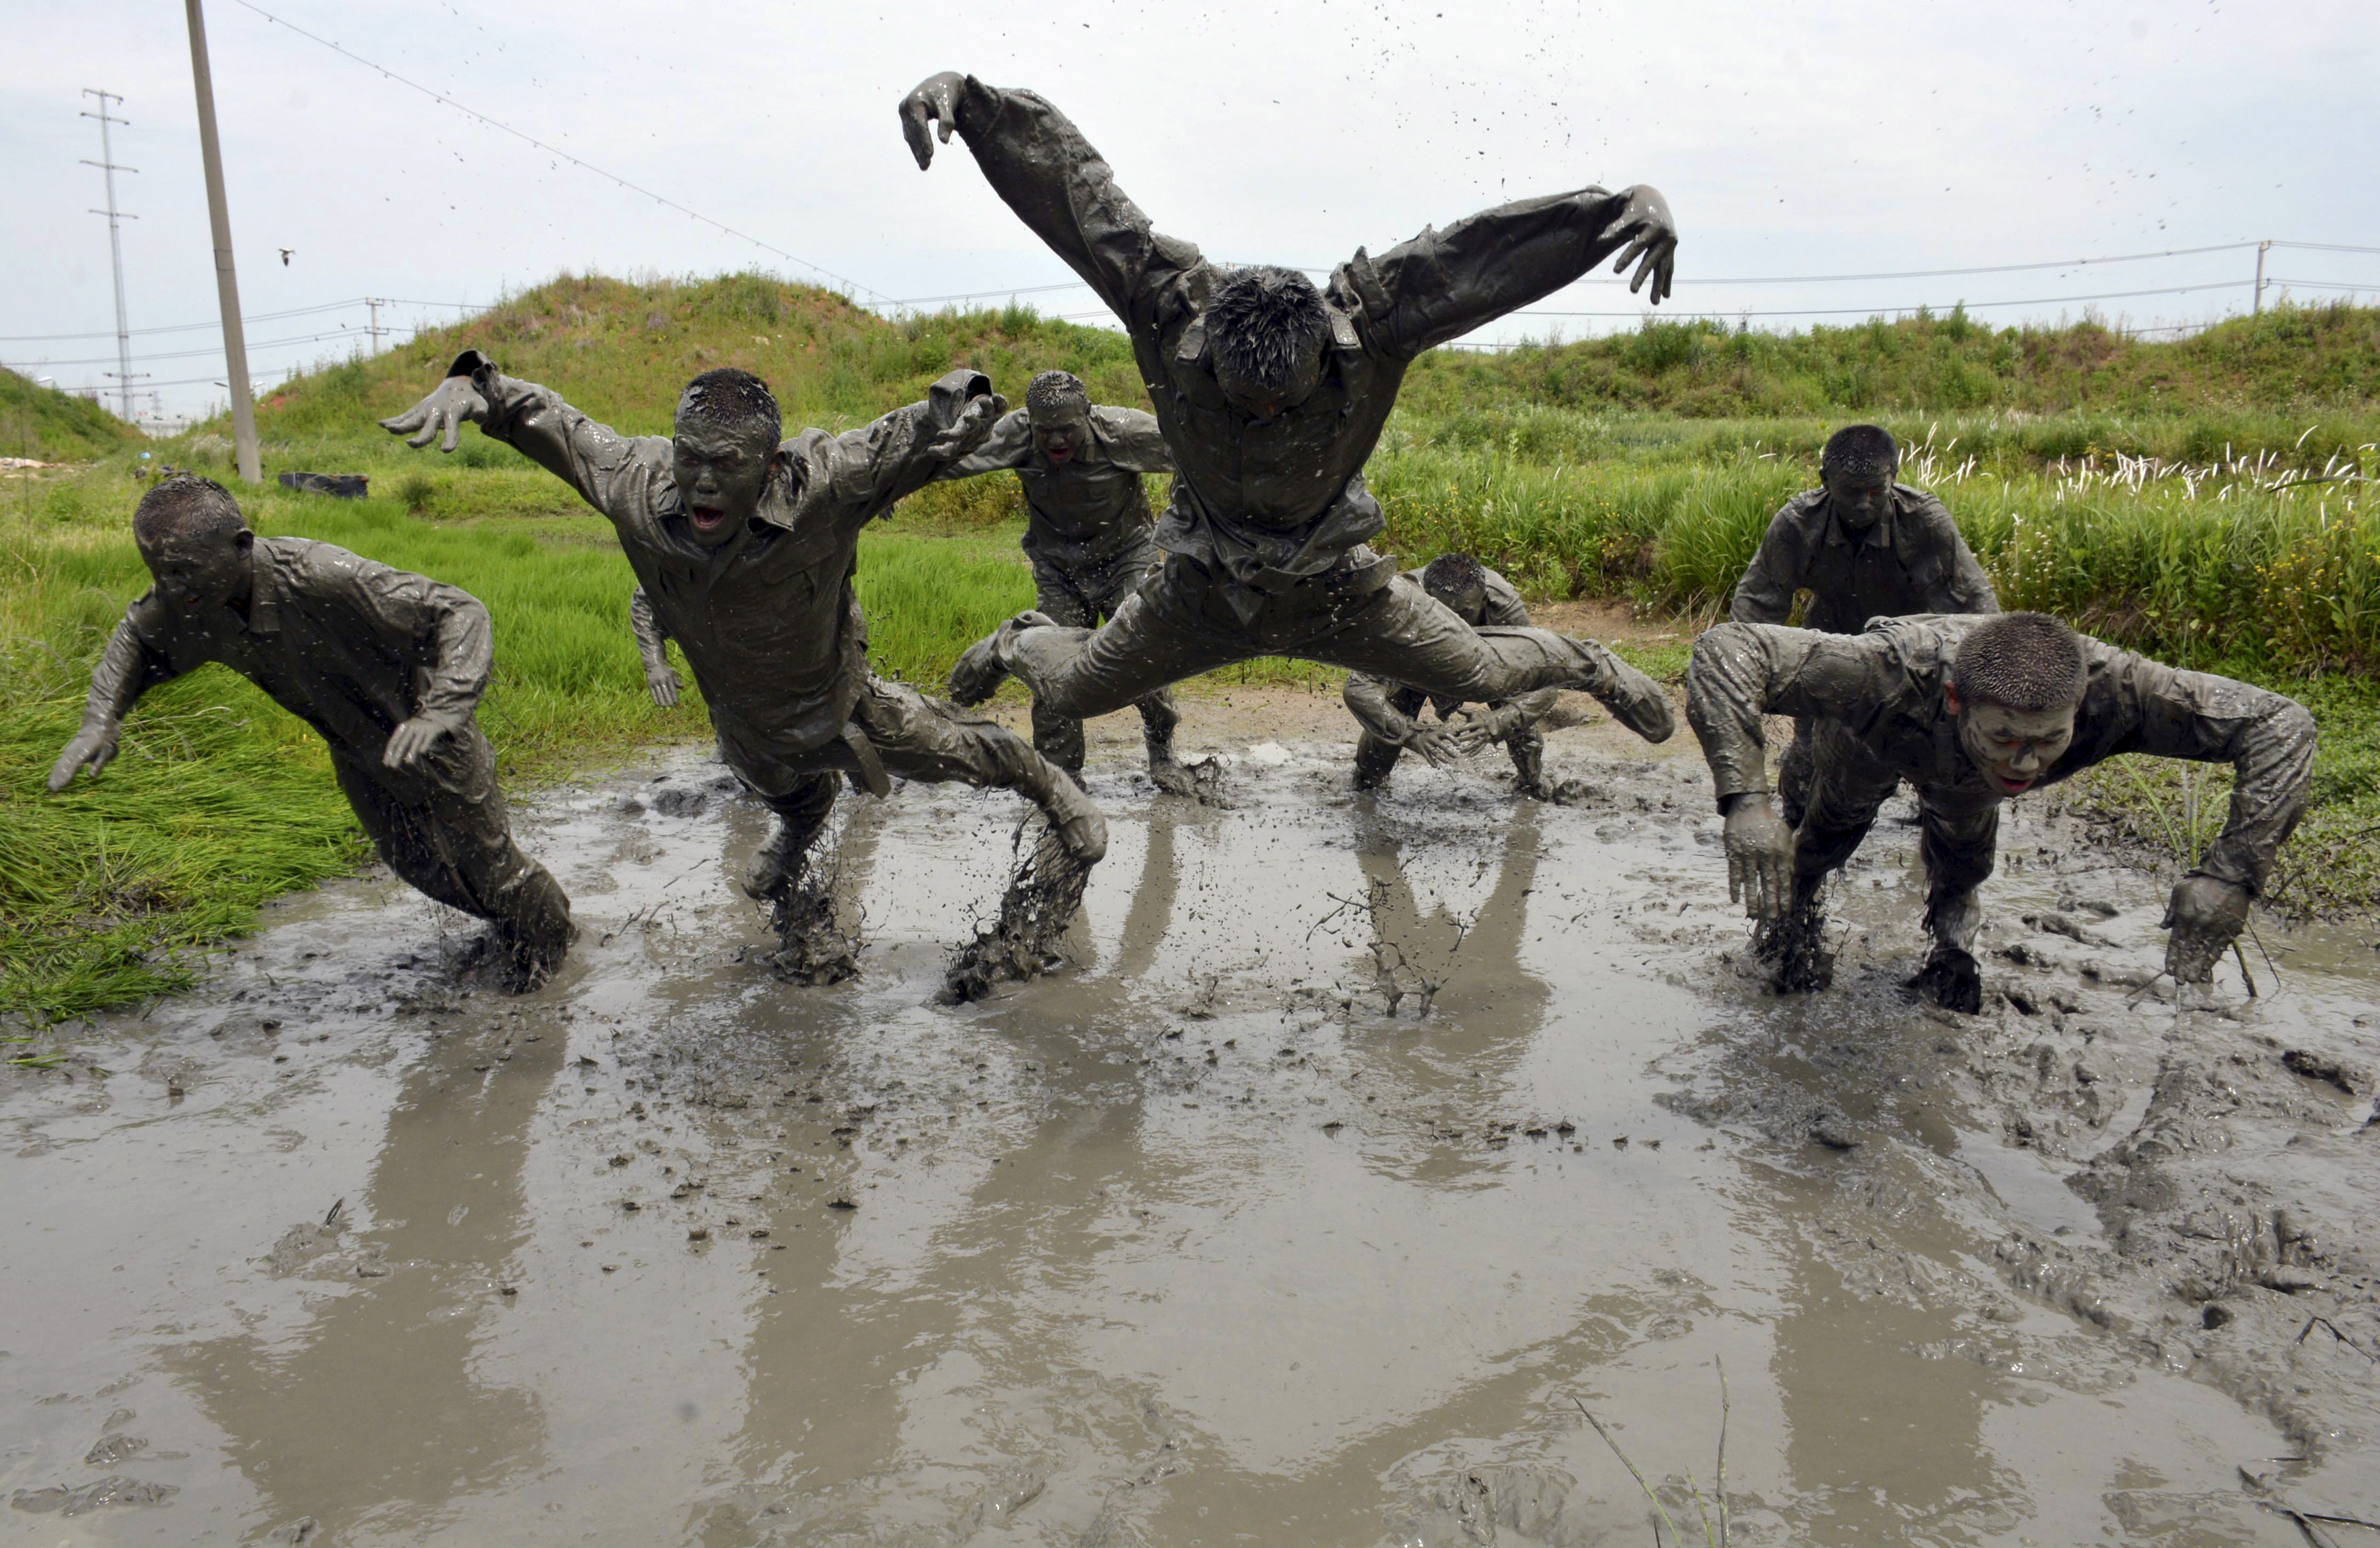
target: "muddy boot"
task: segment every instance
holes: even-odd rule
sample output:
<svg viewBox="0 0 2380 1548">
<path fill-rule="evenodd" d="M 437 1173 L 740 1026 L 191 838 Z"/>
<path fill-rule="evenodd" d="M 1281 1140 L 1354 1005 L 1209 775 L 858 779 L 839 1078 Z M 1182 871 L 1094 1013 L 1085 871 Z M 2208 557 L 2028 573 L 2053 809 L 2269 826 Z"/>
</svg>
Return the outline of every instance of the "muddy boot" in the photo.
<svg viewBox="0 0 2380 1548">
<path fill-rule="evenodd" d="M 1172 739 L 1180 718 L 1169 694 L 1161 690 L 1136 702 L 1144 722 L 1144 740 L 1150 780 L 1161 793 L 1196 798 L 1203 795 L 1197 773 L 1176 759 Z"/>
<path fill-rule="evenodd" d="M 1015 634 L 1027 627 L 1054 626 L 1056 622 L 1041 612 L 1030 611 L 1019 613 L 965 650 L 951 671 L 947 695 L 953 703 L 965 707 L 978 705 L 991 697 L 1007 675 L 1006 651 Z"/>
<path fill-rule="evenodd" d="M 1053 838 L 1070 859 L 1087 868 L 1103 858 L 1107 848 L 1107 829 L 1100 811 L 1070 778 L 1057 780 L 1039 803 L 1049 822 Z"/>
<path fill-rule="evenodd" d="M 1797 882 L 1792 904 L 1779 917 L 1758 921 L 1754 929 L 1753 947 L 1755 957 L 1770 968 L 1770 987 L 1779 994 L 1808 993 L 1830 986 L 1835 956 L 1825 949 L 1825 918 L 1822 889 L 1815 884 L 1806 888 Z"/>
<path fill-rule="evenodd" d="M 1514 783 L 1517 793 L 1532 799 L 1544 800 L 1550 798 L 1543 772 L 1543 741 L 1541 736 L 1531 732 L 1516 734 L 1508 741 L 1507 745 L 1515 769 Z"/>
<path fill-rule="evenodd" d="M 780 938 L 780 948 L 767 959 L 779 978 L 815 986 L 837 984 L 858 974 L 858 938 L 840 927 L 833 902 L 832 878 L 812 873 L 772 902 L 770 924 Z"/>
<path fill-rule="evenodd" d="M 1384 786 L 1402 754 L 1402 747 L 1366 731 L 1359 735 L 1355 753 L 1353 788 L 1359 792 L 1376 792 Z"/>
<path fill-rule="evenodd" d="M 1666 742 L 1675 732 L 1675 716 L 1668 695 L 1659 683 L 1591 640 L 1574 640 L 1571 643 L 1588 657 L 1592 664 L 1574 684 L 1598 700 L 1621 724 L 1652 744 Z"/>
<path fill-rule="evenodd" d="M 1002 897 L 996 919 L 956 953 L 947 970 L 940 998 L 946 1004 L 967 1003 L 988 998 L 1000 982 L 1026 982 L 1064 964 L 1061 944 L 1079 908 L 1093 862 L 1075 857 L 1055 830 L 1039 834 L 1020 862 Z"/>
<path fill-rule="evenodd" d="M 1920 972 L 1905 982 L 1905 987 L 1946 1009 L 1964 1014 L 1979 1013 L 1982 1003 L 1980 968 L 1973 955 L 1957 947 L 1937 943 Z"/>
</svg>

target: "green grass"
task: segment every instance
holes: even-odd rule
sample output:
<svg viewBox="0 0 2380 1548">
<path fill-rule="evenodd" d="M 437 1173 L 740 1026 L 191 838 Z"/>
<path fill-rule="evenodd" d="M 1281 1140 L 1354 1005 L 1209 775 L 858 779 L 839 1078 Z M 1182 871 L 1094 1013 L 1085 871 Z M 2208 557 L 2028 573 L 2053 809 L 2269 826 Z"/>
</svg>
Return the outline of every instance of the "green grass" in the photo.
<svg viewBox="0 0 2380 1548">
<path fill-rule="evenodd" d="M 89 400 L 39 385 L 16 372 L 0 368 L 0 457 L 30 458 L 40 461 L 78 461 L 138 448 L 144 442 L 141 431 Z"/>
</svg>

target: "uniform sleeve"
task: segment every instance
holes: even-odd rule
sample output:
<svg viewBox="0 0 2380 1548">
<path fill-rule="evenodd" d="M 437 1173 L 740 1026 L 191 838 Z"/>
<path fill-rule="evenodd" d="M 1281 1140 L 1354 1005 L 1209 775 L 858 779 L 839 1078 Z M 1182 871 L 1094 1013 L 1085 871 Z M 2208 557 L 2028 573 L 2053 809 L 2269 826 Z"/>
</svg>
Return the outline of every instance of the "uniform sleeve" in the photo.
<svg viewBox="0 0 2380 1548">
<path fill-rule="evenodd" d="M 1028 410 L 1019 408 L 1000 417 L 976 450 L 941 469 L 931 481 L 962 479 L 1022 467 L 1029 462 L 1033 447 Z"/>
<path fill-rule="evenodd" d="M 814 461 L 809 477 L 822 479 L 839 523 L 853 529 L 862 526 L 978 450 L 997 421 L 987 412 L 969 413 L 970 406 L 992 396 L 990 379 L 980 372 L 960 368 L 933 384 L 926 400 L 899 408 L 867 426 L 814 443 L 808 454 Z"/>
<path fill-rule="evenodd" d="M 564 480 L 592 507 L 618 525 L 651 516 L 659 487 L 671 474 L 671 441 L 662 437 L 627 437 L 590 419 L 544 386 L 511 379 L 485 366 L 474 374 L 474 384 L 490 406 L 482 433 L 510 445 Z"/>
<path fill-rule="evenodd" d="M 1712 771 L 1717 798 L 1768 791 L 1762 717 L 1771 714 L 1833 720 L 1858 731 L 1873 720 L 1890 697 L 1893 683 L 1888 644 L 1876 635 L 1840 635 L 1779 626 L 1730 622 L 1716 625 L 1695 640 L 1687 673 L 1687 714 Z"/>
<path fill-rule="evenodd" d="M 1914 514 L 1927 550 L 1929 579 L 1923 611 L 1943 614 L 1997 613 L 2001 611 L 1992 584 L 1962 536 L 1946 505 L 1935 495 L 1924 494 Z"/>
<path fill-rule="evenodd" d="M 1186 276 L 1205 264 L 1196 246 L 1155 234 L 1148 218 L 1116 185 L 1109 166 L 1068 118 L 1034 92 L 992 88 L 969 76 L 955 99 L 957 127 L 995 193 L 1131 327 L 1154 328 Z"/>
<path fill-rule="evenodd" d="M 1140 474 L 1167 474 L 1176 472 L 1173 458 L 1154 416 L 1143 410 L 1099 405 L 1092 410 L 1096 429 L 1109 460 L 1118 467 Z"/>
<path fill-rule="evenodd" d="M 1428 230 L 1374 259 L 1361 251 L 1332 276 L 1332 295 L 1354 312 L 1359 335 L 1373 353 L 1404 361 L 1542 297 L 1583 276 L 1626 240 L 1603 235 L 1628 204 L 1625 196 L 1591 187 L 1574 192 L 1510 203 L 1468 217 L 1441 231 Z"/>
<path fill-rule="evenodd" d="M 2104 646 L 2106 669 L 2118 691 L 2118 715 L 2131 723 L 2116 727 L 2109 753 L 2134 752 L 2192 761 L 2230 763 L 2236 772 L 2226 827 L 2201 857 L 2193 874 L 2213 877 L 2259 893 L 2281 844 L 2291 835 L 2306 806 L 2317 732 L 2312 714 L 2294 699 L 2220 676 L 2183 671 Z"/>
<path fill-rule="evenodd" d="M 632 591 L 629 605 L 630 622 L 642 661 L 649 675 L 670 670 L 665 648 L 667 633 L 654 611 L 648 593 L 639 586 Z"/>
<path fill-rule="evenodd" d="M 1352 714 L 1366 730 L 1386 740 L 1402 741 L 1409 726 L 1404 724 L 1406 718 L 1397 712 L 1388 700 L 1393 685 L 1382 679 L 1352 670 L 1347 675 L 1342 689 L 1342 700 Z"/>
<path fill-rule="evenodd" d="M 1799 500 L 1788 502 L 1773 517 L 1754 559 L 1740 580 L 1730 607 L 1730 623 L 1782 625 L 1790 619 L 1794 596 L 1801 587 L 1805 571 L 1804 548 L 1795 517 L 1799 510 Z"/>
<path fill-rule="evenodd" d="M 157 634 L 154 620 L 147 615 L 154 610 L 152 593 L 132 603 L 114 632 L 93 673 L 86 703 L 84 725 L 117 725 L 147 690 L 178 676 L 160 641 L 152 644 Z"/>
<path fill-rule="evenodd" d="M 469 720 L 491 677 L 492 662 L 492 625 L 484 605 L 461 588 L 370 561 L 327 544 L 318 544 L 307 552 L 298 581 L 310 592 L 337 596 L 385 637 L 409 638 L 430 663 L 430 683 L 410 713 L 455 732 Z"/>
</svg>

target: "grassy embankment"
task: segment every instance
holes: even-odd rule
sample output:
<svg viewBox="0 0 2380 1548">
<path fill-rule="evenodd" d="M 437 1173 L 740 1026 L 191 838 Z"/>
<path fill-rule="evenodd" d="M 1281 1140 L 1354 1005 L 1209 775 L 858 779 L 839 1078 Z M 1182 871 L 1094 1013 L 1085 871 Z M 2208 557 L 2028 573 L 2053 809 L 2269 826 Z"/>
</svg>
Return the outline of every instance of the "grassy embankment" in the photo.
<svg viewBox="0 0 2380 1548">
<path fill-rule="evenodd" d="M 40 385 L 14 371 L 0 368 L 0 458 L 20 458 L 46 462 L 83 461 L 145 445 L 144 436 L 137 429 L 89 400 Z"/>
<path fill-rule="evenodd" d="M 2299 900 L 2311 905 L 2368 902 L 2376 889 L 2356 828 L 2379 818 L 2380 713 L 2355 671 L 2374 660 L 2375 536 L 2360 482 L 2279 485 L 2288 475 L 2365 474 L 2380 426 L 2375 313 L 2337 310 L 2274 314 L 2177 345 L 2134 345 L 2095 328 L 2000 333 L 1956 318 L 1778 338 L 1690 324 L 1559 347 L 1423 359 L 1371 473 L 1402 553 L 1469 546 L 1543 596 L 1625 595 L 1659 611 L 1706 612 L 1722 599 L 1778 502 L 1810 480 L 1816 448 L 1835 424 L 1872 416 L 1926 449 L 1917 468 L 1949 497 L 2010 602 L 2054 608 L 2126 643 L 2274 681 L 2314 701 L 2326 727 L 2321 808 L 2295 846 Z M 954 362 L 982 366 L 1014 397 L 1035 369 L 1074 369 L 1102 402 L 1140 403 L 1136 372 L 1120 338 L 1012 309 L 887 323 L 817 292 L 740 276 L 692 287 L 557 281 L 463 327 L 299 380 L 261 407 L 267 467 L 371 472 L 378 498 L 356 505 L 269 490 L 247 499 L 260 530 L 316 536 L 465 585 L 496 614 L 500 670 L 482 712 L 514 780 L 552 774 L 656 738 L 698 734 L 699 707 L 651 708 L 625 632 L 628 574 L 603 526 L 547 475 L 471 431 L 455 457 L 407 452 L 370 423 L 413 402 L 467 342 L 627 431 L 664 430 L 677 385 L 708 364 L 747 365 L 778 385 L 790 424 L 853 425 L 910 399 Z M 219 668 L 151 695 L 106 776 L 53 802 L 37 794 L 49 760 L 73 729 L 88 669 L 124 600 L 146 585 L 123 525 L 138 488 L 124 454 L 0 493 L 10 586 L 0 601 L 10 673 L 0 696 L 0 1010 L 44 1020 L 172 986 L 185 971 L 178 950 L 240 926 L 258 901 L 353 865 L 354 833 L 310 737 Z M 860 578 L 880 669 L 934 681 L 965 641 L 1031 596 L 1015 548 L 1017 489 L 1005 478 L 928 490 L 867 538 Z M 2220 820 L 2213 791 L 2159 773 L 2101 783 L 2100 799 L 2154 839 Z M 159 459 L 225 473 L 221 428 L 156 446 Z M 1310 670 L 1268 662 L 1257 677 L 1313 681 Z"/>
</svg>

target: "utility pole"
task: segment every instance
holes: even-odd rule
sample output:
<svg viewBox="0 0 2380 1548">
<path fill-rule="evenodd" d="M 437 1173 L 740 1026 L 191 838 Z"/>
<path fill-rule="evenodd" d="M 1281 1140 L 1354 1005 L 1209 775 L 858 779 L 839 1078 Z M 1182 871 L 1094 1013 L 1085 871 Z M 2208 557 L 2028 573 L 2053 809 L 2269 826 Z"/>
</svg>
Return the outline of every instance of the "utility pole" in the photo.
<svg viewBox="0 0 2380 1548">
<path fill-rule="evenodd" d="M 371 355 L 376 356 L 379 351 L 381 338 L 383 331 L 378 320 L 380 308 L 387 303 L 383 297 L 366 297 L 367 304 L 370 310 L 370 322 L 368 330 L 371 338 Z"/>
<path fill-rule="evenodd" d="M 81 163 L 100 167 L 104 175 L 107 209 L 90 212 L 104 214 L 108 220 L 113 272 L 119 369 L 117 373 L 120 417 L 128 422 L 133 418 L 128 317 L 120 236 L 120 220 L 139 217 L 118 211 L 114 176 L 118 170 L 138 174 L 138 169 L 113 163 L 111 126 L 129 123 L 110 114 L 108 105 L 111 101 L 121 106 L 122 96 L 95 89 L 85 89 L 82 93 L 99 100 L 98 112 L 84 111 L 80 115 L 98 120 L 101 128 L 103 156 L 96 163 L 84 158 Z"/>
<path fill-rule="evenodd" d="M 2265 276 L 2266 256 L 2273 243 L 2268 239 L 2257 243 L 2255 278 L 2252 308 L 2253 314 L 2260 315 L 2263 309 L 2263 301 L 2266 284 Z"/>
<path fill-rule="evenodd" d="M 186 0 L 202 158 L 210 212 L 216 275 L 239 477 L 248 483 L 261 482 L 261 470 L 222 166 L 201 0 Z"/>
</svg>

